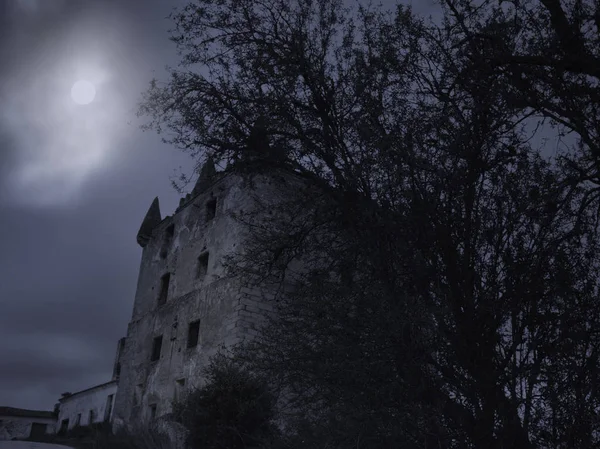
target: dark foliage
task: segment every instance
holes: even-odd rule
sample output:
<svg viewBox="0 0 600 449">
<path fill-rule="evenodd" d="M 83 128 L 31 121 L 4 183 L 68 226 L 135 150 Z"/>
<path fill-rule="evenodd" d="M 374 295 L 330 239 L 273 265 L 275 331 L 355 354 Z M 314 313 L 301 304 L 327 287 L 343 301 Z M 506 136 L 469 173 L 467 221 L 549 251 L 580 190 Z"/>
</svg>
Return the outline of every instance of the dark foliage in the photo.
<svg viewBox="0 0 600 449">
<path fill-rule="evenodd" d="M 149 128 L 170 130 L 170 142 L 194 154 L 230 164 L 230 170 L 253 166 L 252 182 L 267 184 L 263 177 L 282 174 L 277 205 L 259 195 L 252 211 L 234 217 L 248 229 L 247 252 L 227 261 L 232 275 L 243 278 L 248 287 L 265 289 L 275 312 L 260 335 L 242 353 L 250 367 L 281 390 L 278 412 L 288 423 L 287 432 L 298 447 L 518 448 L 591 448 L 600 445 L 600 327 L 597 152 L 598 140 L 598 6 L 586 1 L 530 0 L 515 2 L 446 0 L 441 24 L 426 24 L 402 6 L 391 12 L 361 7 L 353 17 L 338 0 L 198 0 L 176 13 L 173 36 L 183 60 L 166 84 L 152 82 L 139 111 L 150 118 Z M 540 154 L 531 141 L 544 122 L 577 136 L 576 143 L 555 156 Z"/>
<path fill-rule="evenodd" d="M 94 435 L 90 449 L 172 449 L 171 443 L 166 435 L 153 428 L 138 428 L 133 430 L 121 429 L 114 433 L 110 432 L 99 432 Z"/>
<path fill-rule="evenodd" d="M 226 448 L 230 449 L 255 447 L 273 436 L 276 430 L 272 422 L 275 402 L 274 397 L 263 382 L 251 374 L 241 365 L 223 355 L 216 355 L 204 371 L 206 383 L 203 387 L 190 392 L 183 402 L 175 404 L 173 413 L 177 420 L 188 429 L 187 447 L 191 449 L 209 449 Z"/>
</svg>

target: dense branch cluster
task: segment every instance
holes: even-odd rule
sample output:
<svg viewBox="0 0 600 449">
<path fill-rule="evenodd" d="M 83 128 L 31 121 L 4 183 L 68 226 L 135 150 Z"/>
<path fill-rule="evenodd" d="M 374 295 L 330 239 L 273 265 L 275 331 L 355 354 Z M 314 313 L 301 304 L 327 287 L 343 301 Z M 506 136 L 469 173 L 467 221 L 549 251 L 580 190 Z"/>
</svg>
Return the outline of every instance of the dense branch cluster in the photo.
<svg viewBox="0 0 600 449">
<path fill-rule="evenodd" d="M 365 6 L 352 13 L 340 0 L 197 0 L 175 14 L 172 38 L 180 50 L 181 62 L 166 83 L 153 82 L 141 102 L 140 114 L 150 119 L 147 128 L 168 132 L 167 141 L 197 156 L 229 164 L 231 171 L 250 163 L 255 171 L 273 173 L 283 200 L 274 203 L 257 196 L 253 210 L 237 217 L 248 229 L 247 251 L 228 261 L 230 271 L 252 286 L 274 287 L 275 318 L 245 350 L 253 370 L 281 387 L 280 416 L 287 415 L 293 447 L 536 448 L 591 448 L 600 445 L 599 367 L 600 327 L 598 222 L 600 178 L 600 5 L 589 0 L 444 0 L 440 24 L 425 22 L 403 6 L 390 11 Z M 545 131 L 547 140 L 564 140 L 564 148 L 555 153 L 533 145 Z"/>
</svg>

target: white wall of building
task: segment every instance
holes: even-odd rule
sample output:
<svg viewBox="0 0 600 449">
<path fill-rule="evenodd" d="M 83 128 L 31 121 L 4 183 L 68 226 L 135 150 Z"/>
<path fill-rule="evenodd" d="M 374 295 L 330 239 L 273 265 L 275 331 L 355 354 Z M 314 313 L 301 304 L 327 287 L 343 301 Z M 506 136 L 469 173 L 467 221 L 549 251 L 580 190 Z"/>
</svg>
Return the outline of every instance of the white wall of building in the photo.
<svg viewBox="0 0 600 449">
<path fill-rule="evenodd" d="M 117 391 L 117 381 L 113 381 L 76 393 L 60 400 L 59 416 L 56 425 L 56 432 L 60 430 L 64 420 L 68 420 L 68 429 L 71 429 L 77 425 L 84 426 L 94 423 L 97 423 L 112 419 L 112 412 Z M 92 412 L 92 422 L 90 422 L 90 412 Z"/>
</svg>

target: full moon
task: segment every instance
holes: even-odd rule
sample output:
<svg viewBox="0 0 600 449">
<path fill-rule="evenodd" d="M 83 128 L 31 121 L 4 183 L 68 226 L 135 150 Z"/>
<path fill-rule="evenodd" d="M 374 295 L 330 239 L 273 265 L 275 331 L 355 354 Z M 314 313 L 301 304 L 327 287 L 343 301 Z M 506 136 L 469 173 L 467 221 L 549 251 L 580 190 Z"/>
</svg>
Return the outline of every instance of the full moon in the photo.
<svg viewBox="0 0 600 449">
<path fill-rule="evenodd" d="M 95 99 L 96 91 L 94 86 L 91 82 L 84 80 L 79 80 L 72 86 L 71 93 L 72 98 L 75 102 L 75 103 L 83 105 L 91 103 Z"/>
</svg>

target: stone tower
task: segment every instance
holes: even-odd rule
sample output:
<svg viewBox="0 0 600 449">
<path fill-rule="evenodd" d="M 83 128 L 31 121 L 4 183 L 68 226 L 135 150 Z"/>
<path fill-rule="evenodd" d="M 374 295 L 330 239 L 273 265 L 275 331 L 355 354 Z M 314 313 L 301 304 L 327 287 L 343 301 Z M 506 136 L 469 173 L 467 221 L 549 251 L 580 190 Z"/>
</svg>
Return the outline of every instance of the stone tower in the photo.
<svg viewBox="0 0 600 449">
<path fill-rule="evenodd" d="M 202 167 L 196 186 L 182 201 L 173 215 L 162 218 L 158 199 L 154 199 L 137 235 L 137 242 L 143 249 L 133 310 L 126 337 L 119 344 L 118 367 L 119 390 L 115 402 L 113 420 L 115 425 L 132 424 L 168 414 L 173 401 L 178 399 L 186 389 L 202 385 L 201 369 L 220 347 L 233 344 L 248 336 L 256 335 L 254 328 L 264 310 L 270 310 L 270 306 L 244 291 L 234 277 L 225 277 L 223 258 L 239 249 L 243 242 L 243 229 L 230 213 L 248 208 L 250 188 L 244 177 L 234 170 L 217 173 L 211 159 Z M 269 176 L 261 175 L 252 189 L 264 188 L 264 195 L 269 195 Z"/>
</svg>

